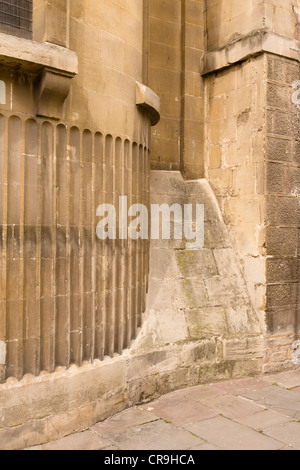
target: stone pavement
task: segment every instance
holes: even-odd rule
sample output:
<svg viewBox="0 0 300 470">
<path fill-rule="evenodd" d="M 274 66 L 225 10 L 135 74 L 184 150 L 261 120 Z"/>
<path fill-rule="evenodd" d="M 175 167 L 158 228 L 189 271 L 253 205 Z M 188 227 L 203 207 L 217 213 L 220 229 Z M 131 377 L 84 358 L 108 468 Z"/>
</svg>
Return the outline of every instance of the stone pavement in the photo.
<svg viewBox="0 0 300 470">
<path fill-rule="evenodd" d="M 127 410 L 84 431 L 45 445 L 32 448 L 29 450 L 173 450 L 300 450 L 300 370 L 261 377 L 237 380 L 199 386 L 171 393 L 153 402 Z"/>
</svg>

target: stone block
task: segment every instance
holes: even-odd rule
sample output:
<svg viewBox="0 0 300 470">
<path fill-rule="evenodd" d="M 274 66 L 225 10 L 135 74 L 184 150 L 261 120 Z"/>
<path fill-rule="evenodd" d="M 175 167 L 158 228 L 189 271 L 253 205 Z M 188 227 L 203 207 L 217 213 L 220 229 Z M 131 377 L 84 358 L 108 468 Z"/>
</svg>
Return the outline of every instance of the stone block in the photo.
<svg viewBox="0 0 300 470">
<path fill-rule="evenodd" d="M 267 279 L 269 283 L 277 283 L 291 281 L 298 281 L 299 264 L 299 260 L 295 258 L 289 259 L 284 259 L 280 258 L 278 259 L 267 259 L 266 263 L 267 269 Z"/>
<path fill-rule="evenodd" d="M 265 431 L 265 434 L 271 437 L 271 438 L 279 440 L 285 443 L 289 446 L 295 448 L 299 448 L 300 444 L 299 433 L 299 423 L 295 422 L 288 422 L 290 423 L 279 424 Z"/>
<path fill-rule="evenodd" d="M 268 307 L 279 307 L 284 305 L 287 306 L 297 304 L 297 300 L 299 288 L 299 283 L 284 283 L 286 284 L 269 285 L 267 288 L 267 303 Z"/>
<path fill-rule="evenodd" d="M 46 419 L 43 420 L 37 420 L 39 421 L 32 420 L 20 426 L 13 427 L 4 429 L 0 429 L 0 450 L 21 450 L 25 448 L 40 444 L 46 441 L 44 436 L 48 436 L 48 423 Z"/>
<path fill-rule="evenodd" d="M 255 430 L 255 431 L 262 432 L 280 424 L 283 424 L 291 421 L 291 419 L 279 413 L 267 410 L 264 410 L 249 416 L 237 419 L 238 422 L 243 425 Z"/>
<path fill-rule="evenodd" d="M 193 308 L 195 309 L 189 308 L 185 310 L 185 314 L 187 318 L 187 323 L 189 331 L 190 336 L 194 339 L 198 339 L 202 337 L 206 337 L 210 335 L 217 335 L 221 332 L 228 332 L 228 327 L 224 307 L 217 307 L 213 307 Z"/>
<path fill-rule="evenodd" d="M 291 166 L 286 169 L 286 192 L 288 195 L 297 196 L 300 194 L 300 187 L 299 182 L 300 172 L 300 168 L 299 168 L 295 166 Z"/>
<path fill-rule="evenodd" d="M 146 378 L 147 374 L 150 377 L 156 375 L 165 371 L 170 371 L 178 365 L 178 360 L 171 351 L 165 350 L 159 351 L 153 351 L 143 355 L 132 358 L 128 368 L 128 378 L 129 382 L 143 378 Z"/>
<path fill-rule="evenodd" d="M 276 84 L 272 83 L 267 83 L 267 103 L 269 106 L 284 109 L 292 110 L 291 92 L 290 87 Z M 280 132 L 275 132 L 278 133 Z"/>
<path fill-rule="evenodd" d="M 298 233 L 297 229 L 293 228 L 267 227 L 267 251 L 268 255 L 273 256 L 288 256 L 295 257 L 297 254 L 297 247 Z"/>
<path fill-rule="evenodd" d="M 127 410 L 122 413 L 112 417 L 104 421 L 97 424 L 91 428 L 91 431 L 102 438 L 118 432 L 125 431 L 130 428 L 143 425 L 144 424 L 158 420 L 158 416 L 151 412 L 147 411 L 147 406 L 144 407 L 134 408 Z"/>
<path fill-rule="evenodd" d="M 262 337 L 249 336 L 248 338 L 243 338 L 229 339 L 224 341 L 224 358 L 229 361 L 242 359 L 245 350 L 247 351 L 247 355 L 253 359 L 261 358 L 263 354 L 262 345 L 262 341 L 263 341 Z M 244 366 L 247 367 L 247 364 Z"/>
<path fill-rule="evenodd" d="M 41 450 L 48 451 L 63 451 L 96 450 L 101 450 L 106 448 L 110 446 L 110 442 L 100 438 L 90 430 L 88 430 L 75 434 L 71 435 L 56 441 L 43 445 Z"/>
<path fill-rule="evenodd" d="M 234 421 L 239 421 L 239 419 L 253 415 L 253 414 L 261 412 L 264 408 L 262 405 L 257 405 L 250 402 L 242 398 L 229 395 L 221 395 L 221 396 L 209 398 L 201 400 L 201 402 L 216 413 L 216 414 L 221 415 Z"/>
<path fill-rule="evenodd" d="M 297 198 L 293 197 L 272 197 L 272 196 L 267 199 L 268 213 L 268 217 L 267 221 L 269 225 L 284 227 L 285 226 L 297 226 L 299 222 L 300 208 L 299 202 Z"/>
<path fill-rule="evenodd" d="M 282 307 L 278 307 L 268 308 L 266 314 L 266 321 L 269 331 L 275 334 L 279 333 L 288 335 L 292 334 L 295 330 L 297 322 L 297 317 L 298 307 L 288 306 L 284 306 Z"/>
<path fill-rule="evenodd" d="M 110 436 L 110 440 L 119 447 L 125 450 L 161 450 L 166 449 L 179 450 L 183 448 L 190 447 L 198 445 L 200 440 L 184 429 L 177 428 L 173 425 L 160 420 L 152 423 L 146 424 L 140 428 L 133 428 L 128 430 L 123 433 L 117 433 Z M 159 441 L 157 438 L 159 435 Z"/>
<path fill-rule="evenodd" d="M 284 162 L 288 161 L 292 161 L 293 156 L 292 153 L 292 141 L 286 137 L 285 139 L 274 137 L 267 137 L 267 156 L 268 160 L 275 161 L 280 161 Z"/>
<path fill-rule="evenodd" d="M 203 439 L 222 449 L 238 450 L 240 449 L 259 450 L 277 450 L 283 448 L 283 444 L 280 442 L 260 434 L 252 430 L 246 428 L 224 417 L 217 417 L 206 421 L 192 424 L 185 426 L 190 432 Z M 237 440 L 236 436 L 240 436 Z"/>
</svg>

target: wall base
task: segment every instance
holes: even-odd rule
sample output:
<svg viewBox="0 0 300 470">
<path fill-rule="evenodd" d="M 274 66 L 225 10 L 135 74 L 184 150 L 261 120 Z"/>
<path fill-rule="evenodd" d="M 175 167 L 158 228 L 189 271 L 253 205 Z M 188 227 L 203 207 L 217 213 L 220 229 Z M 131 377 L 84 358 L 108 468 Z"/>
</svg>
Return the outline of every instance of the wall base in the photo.
<svg viewBox="0 0 300 470">
<path fill-rule="evenodd" d="M 52 374 L 41 374 L 37 377 L 27 375 L 19 382 L 12 377 L 0 386 L 0 406 L 2 410 L 0 425 L 0 449 L 23 449 L 61 438 L 76 431 L 81 431 L 129 407 L 152 400 L 172 391 L 209 382 L 260 375 L 263 369 L 263 336 L 260 321 L 251 305 L 242 275 L 212 191 L 206 180 L 185 183 L 179 173 L 153 172 L 151 176 L 152 203 L 185 204 L 196 202 L 205 206 L 205 242 L 202 250 L 188 251 L 184 240 L 153 241 L 151 248 L 151 263 L 147 313 L 138 337 L 122 355 L 78 367 L 73 365 L 69 369 L 59 368 Z"/>
</svg>

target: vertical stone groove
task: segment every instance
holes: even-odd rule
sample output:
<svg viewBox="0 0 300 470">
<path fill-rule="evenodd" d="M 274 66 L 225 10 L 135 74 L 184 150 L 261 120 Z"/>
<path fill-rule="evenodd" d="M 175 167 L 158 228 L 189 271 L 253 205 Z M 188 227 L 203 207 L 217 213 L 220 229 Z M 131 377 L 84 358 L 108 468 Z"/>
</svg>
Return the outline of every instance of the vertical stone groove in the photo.
<svg viewBox="0 0 300 470">
<path fill-rule="evenodd" d="M 149 256 L 149 242 L 143 240 L 119 239 L 119 197 L 127 196 L 127 210 L 134 203 L 149 205 L 149 150 L 146 145 L 76 127 L 67 128 L 64 124 L 54 125 L 47 121 L 0 115 L 0 199 L 1 235 L 1 291 L 0 340 L 7 343 L 7 361 L 5 367 L 5 377 L 21 378 L 28 373 L 37 375 L 42 371 L 53 372 L 57 366 L 81 365 L 83 361 L 103 360 L 106 355 L 121 354 L 136 336 L 142 321 L 148 280 Z M 117 240 L 99 240 L 96 234 L 97 219 L 96 208 L 103 203 L 112 204 L 116 208 Z"/>
</svg>

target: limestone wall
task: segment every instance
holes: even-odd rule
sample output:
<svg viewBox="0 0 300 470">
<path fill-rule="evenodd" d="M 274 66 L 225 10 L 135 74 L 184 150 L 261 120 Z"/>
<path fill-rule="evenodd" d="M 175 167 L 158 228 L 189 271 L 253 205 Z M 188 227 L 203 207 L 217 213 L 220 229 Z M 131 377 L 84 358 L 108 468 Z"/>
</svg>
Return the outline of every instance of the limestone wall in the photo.
<svg viewBox="0 0 300 470">
<path fill-rule="evenodd" d="M 299 80 L 299 1 L 255 0 L 115 0 L 34 0 L 33 42 L 0 33 L 0 224 L 1 228 L 0 343 L 0 401 L 2 412 L 0 423 L 1 448 L 21 448 L 64 436 L 140 402 L 147 401 L 169 391 L 207 381 L 298 367 L 291 359 L 299 337 L 299 111 L 292 99 L 294 81 Z M 119 195 L 128 195 L 128 205 L 139 203 L 150 204 L 150 156 L 153 173 L 151 193 L 154 203 L 205 203 L 205 244 L 203 250 L 190 252 L 182 241 L 152 244 L 149 261 L 149 242 L 124 240 L 102 243 L 96 238 L 97 208 L 103 202 L 117 205 Z M 152 131 L 152 149 L 150 155 L 150 126 L 159 120 L 159 98 L 145 84 L 161 96 L 161 122 Z M 148 275 L 151 261 L 150 286 Z"/>
<path fill-rule="evenodd" d="M 241 37 L 246 36 L 257 30 L 262 29 L 264 25 L 264 1 L 260 0 L 207 0 L 207 43 L 208 51 L 221 49 L 229 43 L 235 41 Z"/>
<path fill-rule="evenodd" d="M 266 220 L 267 230 L 266 234 L 267 250 L 267 314 L 268 336 L 266 355 L 266 370 L 273 369 L 280 369 L 291 364 L 291 358 L 293 354 L 293 344 L 300 327 L 299 306 L 299 183 L 300 172 L 299 167 L 299 108 L 293 100 L 294 89 L 291 85 L 300 78 L 300 66 L 297 62 L 273 56 L 268 56 L 266 64 L 267 86 L 266 147 L 266 197 L 267 209 Z"/>
<path fill-rule="evenodd" d="M 151 203 L 171 203 L 194 204 L 200 201 L 206 206 L 205 245 L 203 250 L 190 251 L 186 249 L 186 240 L 157 240 L 152 243 L 151 256 L 149 294 L 142 328 L 137 338 L 122 355 L 76 366 L 57 368 L 53 374 L 43 373 L 36 377 L 27 375 L 20 381 L 12 377 L 0 386 L 0 405 L 2 412 L 0 427 L 0 449 L 20 449 L 54 440 L 92 425 L 131 406 L 148 402 L 166 393 L 186 387 L 217 380 L 260 375 L 263 362 L 263 338 L 259 320 L 251 304 L 237 258 L 213 192 L 207 181 L 185 182 L 179 172 L 153 171 L 151 175 Z"/>
<path fill-rule="evenodd" d="M 122 352 L 136 336 L 145 304 L 149 263 L 149 243 L 141 240 L 101 241 L 96 237 L 97 207 L 104 203 L 114 205 L 118 214 L 119 196 L 128 196 L 128 207 L 135 203 L 149 204 L 149 138 L 151 121 L 157 121 L 158 109 L 153 108 L 154 93 L 139 85 L 143 77 L 143 5 L 140 0 L 112 2 L 51 1 L 35 0 L 34 5 L 33 42 L 3 35 L 0 48 L 0 76 L 2 87 L 0 110 L 0 148 L 1 300 L 0 340 L 6 354 L 1 353 L 0 382 L 9 377 L 21 378 L 26 374 L 38 375 L 42 371 L 53 372 L 56 367 L 83 363 Z"/>
<path fill-rule="evenodd" d="M 251 35 L 255 32 L 263 30 L 271 31 L 285 38 L 294 39 L 299 39 L 299 21 L 300 5 L 299 0 L 242 0 L 207 0 L 207 26 L 208 34 L 207 39 L 208 51 L 221 49 L 229 43 L 234 42 L 243 37 Z"/>
<path fill-rule="evenodd" d="M 203 177 L 204 151 L 203 144 L 204 102 L 203 84 L 200 73 L 200 61 L 204 51 L 204 0 L 149 0 L 150 25 L 149 38 L 149 69 L 148 80 L 149 86 L 161 97 L 161 121 L 152 133 L 152 141 L 151 164 L 153 169 L 172 170 L 180 170 L 186 179 L 194 179 Z"/>
<path fill-rule="evenodd" d="M 287 0 L 283 2 L 275 0 L 266 0 L 264 7 L 264 18 L 265 27 L 281 36 L 286 38 L 300 40 L 299 32 L 300 34 L 299 26 L 300 4 L 299 0 Z"/>
<path fill-rule="evenodd" d="M 268 1 L 262 2 L 208 1 L 206 14 L 207 28 L 207 53 L 203 69 L 205 78 L 207 119 L 206 124 L 206 174 L 215 191 L 226 223 L 235 242 L 251 298 L 265 325 L 266 342 L 264 371 L 269 371 L 298 366 L 291 360 L 299 337 L 298 259 L 299 217 L 298 190 L 298 163 L 297 156 L 299 118 L 297 105 L 291 101 L 299 79 L 299 2 L 288 2 Z"/>
<path fill-rule="evenodd" d="M 265 59 L 262 55 L 259 59 L 247 61 L 206 78 L 208 115 L 206 133 L 207 156 L 206 173 L 209 180 L 218 199 L 225 223 L 229 226 L 238 251 L 249 290 L 254 305 L 263 314 L 265 307 L 265 214 L 266 208 L 264 195 L 265 189 L 264 175 L 265 171 L 264 154 L 264 129 L 265 109 L 264 94 L 265 82 L 260 78 L 264 76 Z"/>
</svg>

